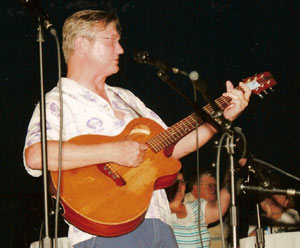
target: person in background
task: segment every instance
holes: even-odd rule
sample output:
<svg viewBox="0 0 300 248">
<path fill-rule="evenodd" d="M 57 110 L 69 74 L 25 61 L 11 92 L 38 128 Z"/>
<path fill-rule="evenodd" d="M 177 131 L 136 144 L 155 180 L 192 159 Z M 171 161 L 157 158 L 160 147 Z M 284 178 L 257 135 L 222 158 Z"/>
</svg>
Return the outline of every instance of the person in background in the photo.
<svg viewBox="0 0 300 248">
<path fill-rule="evenodd" d="M 204 199 L 208 202 L 214 202 L 217 200 L 216 187 L 216 180 L 214 175 L 211 170 L 202 170 L 199 175 L 199 188 L 200 190 L 198 195 L 198 177 L 194 176 L 189 180 L 188 184 L 191 191 L 185 194 L 184 199 L 184 203 L 195 201 L 200 195 L 200 199 Z M 208 231 L 210 235 L 210 248 L 218 248 L 222 247 L 222 243 L 221 232 L 219 221 L 215 222 L 216 223 L 211 223 L 208 227 Z M 224 221 L 223 224 L 225 243 L 226 247 L 228 244 L 227 240 L 229 235 L 229 225 L 226 223 L 229 221 Z M 225 219 L 228 220 L 228 218 Z"/>
<path fill-rule="evenodd" d="M 208 225 L 219 220 L 219 213 L 217 201 L 208 201 L 200 197 L 200 207 L 199 206 L 199 200 L 184 203 L 184 199 L 186 187 L 186 183 L 183 174 L 179 172 L 177 179 L 177 183 L 166 189 L 172 215 L 172 227 L 179 247 L 182 248 L 188 247 L 192 248 L 197 247 L 207 248 L 210 247 L 210 235 L 207 228 Z M 226 187 L 222 187 L 220 194 L 220 198 L 222 207 L 221 211 L 223 215 L 227 211 L 230 201 L 230 195 Z M 201 213 L 199 214 L 199 208 Z"/>
<path fill-rule="evenodd" d="M 134 119 L 142 116 L 153 120 L 166 129 L 165 123 L 137 97 L 128 90 L 106 84 L 106 79 L 119 71 L 119 56 L 125 52 L 120 44 L 121 37 L 119 19 L 115 14 L 99 10 L 81 10 L 67 18 L 63 27 L 63 48 L 64 56 L 67 66 L 67 75 L 62 80 L 64 124 L 62 150 L 62 170 L 69 170 L 92 165 L 112 162 L 121 166 L 132 167 L 137 167 L 144 161 L 148 148 L 146 144 L 124 138 L 120 140 L 95 144 L 75 144 L 66 141 L 78 136 L 89 134 L 107 136 L 116 136 L 123 131 L 128 123 Z M 68 236 L 71 247 L 77 248 L 90 247 L 128 248 L 139 247 L 178 247 L 170 226 L 171 222 L 171 214 L 166 194 L 164 188 L 153 192 L 150 204 L 146 212 L 144 221 L 134 230 L 126 234 L 111 238 L 92 235 L 70 224 Z M 58 171 L 60 114 L 59 93 L 59 87 L 56 87 L 46 94 L 48 171 Z M 29 174 L 36 177 L 42 175 L 40 118 L 39 105 L 37 105 L 29 124 L 24 150 L 24 165 Z M 179 159 L 192 152 L 196 149 L 196 134 L 198 133 L 199 147 L 204 145 L 217 131 L 208 122 L 198 127 L 198 132 L 192 131 L 176 143 L 170 156 L 175 159 Z M 230 81 L 226 81 L 227 91 L 223 96 L 230 98 L 230 104 L 224 111 L 224 116 L 232 122 L 247 106 L 251 93 L 250 89 L 243 83 L 238 84 L 242 90 L 235 89 Z M 216 219 L 217 213 L 215 212 L 210 216 L 206 216 L 206 221 L 211 222 Z M 225 193 L 224 200 L 228 201 L 229 196 Z"/>
<path fill-rule="evenodd" d="M 274 194 L 275 195 L 267 195 L 260 203 L 260 207 L 262 211 L 261 218 L 261 225 L 263 229 L 265 234 L 269 234 L 285 232 L 300 230 L 300 218 L 298 213 L 294 208 L 293 210 L 294 201 L 291 196 Z M 257 215 L 255 215 L 250 223 L 248 233 L 249 236 L 255 236 L 257 227 L 256 225 L 252 224 L 253 222 L 257 223 Z"/>
<path fill-rule="evenodd" d="M 216 200 L 216 180 L 211 170 L 205 170 L 200 172 L 199 176 L 200 188 L 200 198 L 202 198 L 208 201 L 212 201 Z M 184 202 L 193 201 L 197 199 L 198 199 L 198 183 L 197 176 L 192 176 L 188 182 L 188 185 L 190 189 L 190 192 L 186 193 L 184 198 Z"/>
</svg>

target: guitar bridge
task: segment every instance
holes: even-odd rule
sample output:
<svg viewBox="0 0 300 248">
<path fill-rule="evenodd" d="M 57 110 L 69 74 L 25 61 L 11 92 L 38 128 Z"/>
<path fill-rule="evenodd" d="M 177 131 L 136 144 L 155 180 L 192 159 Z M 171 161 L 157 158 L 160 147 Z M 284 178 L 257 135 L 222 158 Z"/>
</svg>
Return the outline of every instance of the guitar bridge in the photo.
<svg viewBox="0 0 300 248">
<path fill-rule="evenodd" d="M 124 186 L 126 183 L 122 177 L 116 172 L 107 164 L 98 164 L 97 167 L 101 172 L 110 178 L 115 182 L 117 186 Z"/>
</svg>

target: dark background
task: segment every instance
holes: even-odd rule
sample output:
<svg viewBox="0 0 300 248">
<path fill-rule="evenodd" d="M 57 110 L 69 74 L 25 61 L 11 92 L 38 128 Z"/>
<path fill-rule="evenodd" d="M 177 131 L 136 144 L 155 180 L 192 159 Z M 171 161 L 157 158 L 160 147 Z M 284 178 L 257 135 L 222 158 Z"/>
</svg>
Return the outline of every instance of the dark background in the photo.
<svg viewBox="0 0 300 248">
<path fill-rule="evenodd" d="M 122 26 L 122 44 L 126 52 L 120 59 L 120 72 L 109 79 L 110 84 L 130 89 L 165 120 L 168 125 L 172 125 L 194 111 L 190 106 L 156 76 L 157 70 L 147 65 L 140 65 L 133 61 L 133 52 L 147 50 L 156 58 L 187 71 L 197 70 L 207 84 L 211 98 L 217 98 L 225 89 L 225 80 L 230 79 L 236 84 L 242 79 L 266 71 L 271 72 L 278 83 L 274 88 L 275 92 L 265 95 L 263 100 L 253 95 L 247 109 L 233 125 L 241 127 L 247 139 L 249 151 L 257 157 L 274 165 L 296 176 L 300 176 L 299 163 L 299 54 L 299 0 L 263 0 L 259 1 L 247 0 L 218 1 L 214 0 L 177 0 L 173 1 L 149 0 L 119 0 L 111 1 L 81 0 L 73 1 L 43 0 L 40 4 L 53 20 L 60 39 L 64 19 L 75 11 L 86 8 L 114 10 L 118 13 Z M 40 227 L 43 216 L 42 189 L 41 180 L 29 176 L 23 167 L 22 154 L 27 127 L 34 107 L 40 97 L 40 91 L 38 45 L 36 41 L 37 31 L 37 22 L 21 4 L 16 1 L 3 1 L 1 9 L 1 54 L 2 60 L 0 73 L 1 133 L 1 180 L 0 195 L 1 247 L 28 247 L 32 241 L 38 240 Z M 54 39 L 46 32 L 43 46 L 44 58 L 44 78 L 46 92 L 57 84 L 57 59 Z M 200 167 L 209 166 L 215 159 L 216 151 L 211 141 L 200 152 Z M 193 98 L 191 83 L 182 76 L 172 77 L 184 93 Z M 188 176 L 195 173 L 196 155 L 193 154 L 182 160 L 184 170 Z M 287 186 L 300 189 L 299 183 L 284 176 L 278 175 Z M 198 102 L 201 107 L 206 104 L 198 93 Z M 63 75 L 65 75 L 65 65 L 63 65 Z M 64 233 L 64 225 L 60 232 Z"/>
</svg>

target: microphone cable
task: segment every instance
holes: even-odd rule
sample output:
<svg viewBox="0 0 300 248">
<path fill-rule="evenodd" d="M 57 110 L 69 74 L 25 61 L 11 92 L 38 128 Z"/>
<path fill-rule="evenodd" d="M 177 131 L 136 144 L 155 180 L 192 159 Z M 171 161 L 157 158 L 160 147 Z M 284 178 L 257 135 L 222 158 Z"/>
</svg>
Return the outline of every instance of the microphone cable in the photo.
<svg viewBox="0 0 300 248">
<path fill-rule="evenodd" d="M 63 98 L 61 76 L 61 59 L 60 44 L 57 36 L 53 35 L 55 38 L 57 50 L 57 54 L 58 72 L 58 79 L 59 99 L 60 115 L 59 120 L 60 118 L 59 127 L 59 141 L 58 162 L 58 174 L 57 191 L 56 195 L 55 216 L 55 229 L 54 233 L 55 243 L 55 248 L 58 248 L 58 220 L 59 210 L 60 192 L 61 184 L 62 164 L 62 150 L 63 130 Z"/>
</svg>

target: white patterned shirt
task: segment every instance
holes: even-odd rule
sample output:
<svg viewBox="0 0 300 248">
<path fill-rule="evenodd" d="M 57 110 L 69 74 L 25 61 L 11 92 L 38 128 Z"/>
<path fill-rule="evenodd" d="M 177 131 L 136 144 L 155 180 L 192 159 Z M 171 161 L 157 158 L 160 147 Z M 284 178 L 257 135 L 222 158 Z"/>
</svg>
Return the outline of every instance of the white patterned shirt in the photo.
<svg viewBox="0 0 300 248">
<path fill-rule="evenodd" d="M 111 105 L 100 96 L 74 81 L 64 77 L 62 80 L 64 115 L 63 123 L 64 127 L 63 132 L 63 140 L 66 141 L 77 136 L 87 134 L 96 134 L 108 136 L 115 136 L 122 132 L 128 123 L 134 118 L 139 117 L 134 109 L 142 116 L 154 120 L 164 128 L 166 127 L 162 120 L 153 111 L 146 107 L 142 101 L 129 91 L 121 88 L 105 85 L 105 90 L 111 103 Z M 57 86 L 46 95 L 46 117 L 47 140 L 59 140 L 59 92 Z M 153 193 L 149 208 L 148 209 L 145 218 L 157 218 L 170 225 L 171 223 L 171 215 L 167 198 L 164 190 L 156 190 Z M 37 105 L 30 121 L 26 138 L 24 149 L 37 142 L 40 142 L 41 137 L 40 128 L 40 114 L 39 105 Z M 71 247 L 77 243 L 88 239 L 94 236 L 77 229 L 75 226 L 69 224 L 69 241 Z M 28 167 L 24 158 L 24 164 L 27 171 L 30 175 L 37 177 L 42 175 L 42 171 L 38 170 L 33 170 Z M 116 119 L 113 109 L 124 113 L 124 120 Z M 132 108 L 127 105 L 128 103 Z"/>
</svg>

